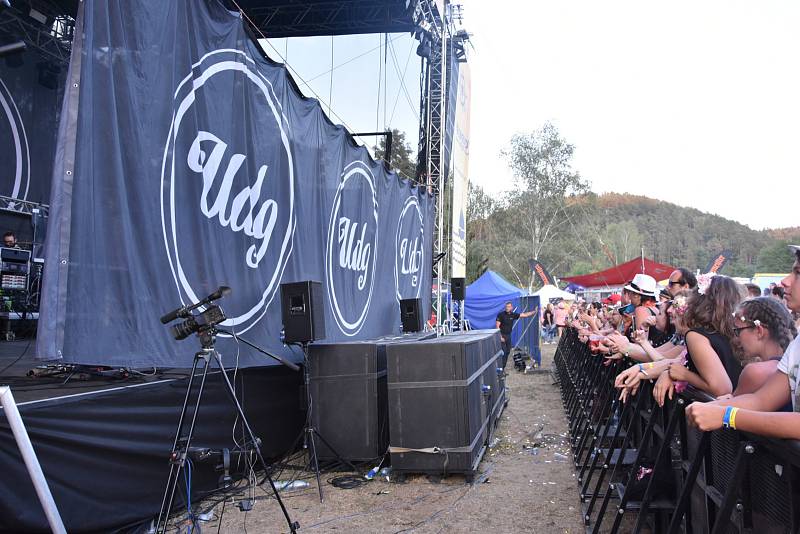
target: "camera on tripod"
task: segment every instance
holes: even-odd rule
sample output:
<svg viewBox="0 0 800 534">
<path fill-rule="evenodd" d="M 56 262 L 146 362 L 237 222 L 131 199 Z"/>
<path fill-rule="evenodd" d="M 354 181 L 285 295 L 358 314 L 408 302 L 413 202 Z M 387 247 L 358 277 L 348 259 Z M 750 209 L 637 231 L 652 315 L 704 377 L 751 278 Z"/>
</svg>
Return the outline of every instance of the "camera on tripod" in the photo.
<svg viewBox="0 0 800 534">
<path fill-rule="evenodd" d="M 231 289 L 226 286 L 220 286 L 217 290 L 198 302 L 190 305 L 180 307 L 166 314 L 159 319 L 163 324 L 167 324 L 177 319 L 186 319 L 181 322 L 170 327 L 174 339 L 182 340 L 195 333 L 200 337 L 204 347 L 213 343 L 215 331 L 214 327 L 227 319 L 223 311 L 218 305 L 210 305 L 213 301 L 223 298 L 231 293 Z M 203 306 L 209 306 L 205 310 L 197 314 L 191 312 Z"/>
<path fill-rule="evenodd" d="M 199 314 L 190 316 L 182 322 L 171 326 L 171 332 L 175 340 L 182 340 L 195 333 L 201 335 L 213 329 L 214 326 L 221 323 L 227 319 L 224 312 L 219 306 L 214 305 Z"/>
</svg>

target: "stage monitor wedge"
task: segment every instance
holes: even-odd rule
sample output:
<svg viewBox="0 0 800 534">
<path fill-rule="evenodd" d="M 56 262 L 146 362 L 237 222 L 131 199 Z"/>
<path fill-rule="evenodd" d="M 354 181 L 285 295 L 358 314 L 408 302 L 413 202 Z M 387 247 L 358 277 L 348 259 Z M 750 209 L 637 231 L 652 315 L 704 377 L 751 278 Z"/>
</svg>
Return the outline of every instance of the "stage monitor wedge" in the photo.
<svg viewBox="0 0 800 534">
<path fill-rule="evenodd" d="M 306 343 L 326 338 L 324 308 L 324 297 L 321 283 L 314 281 L 303 281 L 299 282 L 281 284 L 280 288 L 281 294 L 281 309 L 284 332 L 284 340 L 287 344 L 292 343 Z"/>
<path fill-rule="evenodd" d="M 402 331 L 405 333 L 419 332 L 423 330 L 424 326 L 423 321 L 423 317 L 421 311 L 421 299 L 417 298 L 405 299 L 400 300 L 400 310 L 402 326 Z"/>
</svg>

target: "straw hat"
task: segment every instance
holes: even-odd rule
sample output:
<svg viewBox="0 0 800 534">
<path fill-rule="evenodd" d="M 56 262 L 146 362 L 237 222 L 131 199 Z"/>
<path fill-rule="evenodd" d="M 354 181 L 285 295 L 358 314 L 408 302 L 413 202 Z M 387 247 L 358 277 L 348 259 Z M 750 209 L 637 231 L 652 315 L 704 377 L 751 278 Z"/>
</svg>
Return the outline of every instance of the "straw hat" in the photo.
<svg viewBox="0 0 800 534">
<path fill-rule="evenodd" d="M 641 295 L 657 298 L 658 297 L 659 287 L 655 279 L 649 275 L 643 274 L 636 274 L 633 280 L 629 284 L 624 287 L 624 289 Z"/>
</svg>

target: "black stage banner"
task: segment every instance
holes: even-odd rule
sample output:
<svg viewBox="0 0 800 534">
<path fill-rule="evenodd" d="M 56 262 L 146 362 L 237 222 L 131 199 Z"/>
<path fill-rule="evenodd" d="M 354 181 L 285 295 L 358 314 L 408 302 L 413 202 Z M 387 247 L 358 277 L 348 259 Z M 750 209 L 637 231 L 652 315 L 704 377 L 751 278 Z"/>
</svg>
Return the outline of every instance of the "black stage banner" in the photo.
<svg viewBox="0 0 800 534">
<path fill-rule="evenodd" d="M 166 311 L 200 299 L 221 285 L 231 286 L 234 294 L 220 302 L 229 318 L 223 325 L 272 351 L 292 355 L 281 343 L 280 283 L 316 279 L 324 284 L 327 341 L 375 338 L 400 331 L 399 298 L 422 297 L 425 311 L 430 307 L 433 200 L 426 191 L 386 171 L 339 126 L 330 123 L 316 100 L 303 98 L 284 66 L 267 61 L 244 27 L 239 13 L 227 10 L 219 0 L 180 1 L 144 0 L 117 2 L 86 0 L 80 4 L 58 147 L 46 252 L 47 256 L 36 355 L 70 362 L 124 366 L 190 366 L 197 342 L 175 342 L 157 318 Z M 239 365 L 265 365 L 273 362 L 242 349 Z M 225 354 L 236 352 L 231 339 L 219 341 Z"/>
<path fill-rule="evenodd" d="M 14 53 L 0 60 L 0 163 L 0 196 L 46 204 L 49 200 L 61 100 L 64 77 L 59 66 L 45 59 L 33 50 Z M 4 210 L 0 212 L 0 233 L 10 230 L 14 232 L 20 242 L 29 242 L 34 239 L 30 215 Z"/>
<path fill-rule="evenodd" d="M 64 75 L 58 66 L 46 61 L 33 51 L 16 53 L 0 60 L 0 162 L 0 195 L 40 203 L 48 203 L 52 178 L 52 163 L 55 149 Z"/>
</svg>

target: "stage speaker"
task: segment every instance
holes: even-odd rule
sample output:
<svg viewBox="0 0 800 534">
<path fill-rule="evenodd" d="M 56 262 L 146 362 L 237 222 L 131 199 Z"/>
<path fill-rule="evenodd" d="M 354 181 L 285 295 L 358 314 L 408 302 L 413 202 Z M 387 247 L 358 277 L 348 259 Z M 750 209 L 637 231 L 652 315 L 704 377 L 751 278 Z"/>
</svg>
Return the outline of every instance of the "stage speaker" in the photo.
<svg viewBox="0 0 800 534">
<path fill-rule="evenodd" d="M 324 300 L 321 282 L 311 281 L 299 282 L 280 284 L 281 296 L 282 319 L 284 330 L 284 339 L 286 343 L 305 343 L 325 338 Z"/>
<path fill-rule="evenodd" d="M 446 474 L 455 472 L 474 476 L 483 455 L 492 439 L 506 403 L 505 387 L 502 375 L 497 369 L 503 355 L 498 331 L 483 330 L 440 336 L 434 339 L 418 340 L 385 346 L 388 384 L 388 413 L 390 432 L 390 453 L 393 472 L 408 472 Z M 437 446 L 447 454 L 433 454 L 424 451 Z"/>
<path fill-rule="evenodd" d="M 412 299 L 404 299 L 400 300 L 400 309 L 403 332 L 407 333 L 414 332 L 418 332 L 423 330 L 423 319 L 421 311 L 421 299 L 417 298 Z"/>
<path fill-rule="evenodd" d="M 456 301 L 465 301 L 465 278 L 451 278 L 450 282 L 451 292 L 452 299 Z"/>
</svg>

